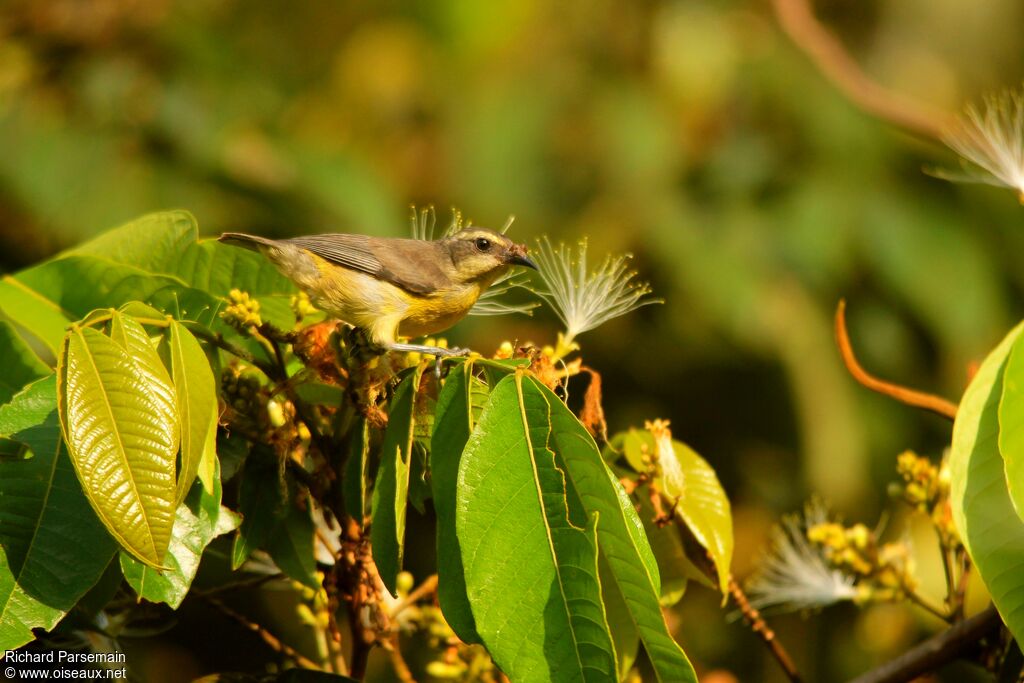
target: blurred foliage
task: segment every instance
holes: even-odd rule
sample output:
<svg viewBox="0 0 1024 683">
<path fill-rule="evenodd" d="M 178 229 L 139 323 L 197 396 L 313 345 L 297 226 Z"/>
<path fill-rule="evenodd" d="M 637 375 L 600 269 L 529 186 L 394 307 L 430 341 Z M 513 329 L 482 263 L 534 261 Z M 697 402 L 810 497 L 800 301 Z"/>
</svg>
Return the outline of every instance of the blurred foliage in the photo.
<svg viewBox="0 0 1024 683">
<path fill-rule="evenodd" d="M 403 235 L 408 203 L 457 205 L 478 223 L 496 225 L 516 213 L 515 235 L 571 240 L 587 234 L 596 253 L 629 250 L 666 303 L 610 325 L 587 340 L 589 363 L 604 370 L 608 412 L 624 427 L 657 416 L 671 419 L 675 433 L 708 457 L 734 502 L 738 576 L 746 573 L 772 519 L 818 490 L 855 521 L 874 522 L 896 454 L 909 447 L 938 455 L 949 439 L 948 425 L 868 394 L 846 377 L 832 345 L 830 317 L 839 296 L 849 300 L 851 334 L 866 366 L 893 380 L 956 397 L 962 392 L 967 371 L 1020 315 L 1024 278 L 1016 256 L 1024 246 L 1019 209 L 1011 192 L 952 186 L 921 174 L 922 165 L 951 161 L 939 147 L 905 137 L 846 103 L 779 31 L 767 3 L 736 0 L 559 3 L 513 2 L 245 3 L 236 0 L 7 0 L 0 12 L 0 270 L 15 270 L 135 216 L 162 208 L 188 208 L 208 231 L 241 230 L 272 235 L 334 231 Z M 873 77 L 895 90 L 950 111 L 982 92 L 1020 82 L 1024 69 L 1019 34 L 1024 8 L 1013 0 L 966 3 L 949 0 L 873 0 L 819 3 L 818 12 Z M 837 680 L 885 658 L 936 625 L 900 616 L 884 640 L 871 625 L 882 617 L 834 610 L 813 624 L 781 619 L 779 629 L 809 680 Z M 704 670 L 725 666 L 743 680 L 777 680 L 778 672 L 741 626 L 721 623 L 714 594 L 697 589 L 681 604 L 680 621 L 700 621 L 702 629 L 682 629 L 686 649 Z M 526 320 L 487 319 L 466 323 L 452 334 L 459 344 L 492 350 L 501 339 L 545 334 Z M 194 633 L 182 628 L 166 637 L 166 652 L 185 647 L 204 658 Z"/>
</svg>

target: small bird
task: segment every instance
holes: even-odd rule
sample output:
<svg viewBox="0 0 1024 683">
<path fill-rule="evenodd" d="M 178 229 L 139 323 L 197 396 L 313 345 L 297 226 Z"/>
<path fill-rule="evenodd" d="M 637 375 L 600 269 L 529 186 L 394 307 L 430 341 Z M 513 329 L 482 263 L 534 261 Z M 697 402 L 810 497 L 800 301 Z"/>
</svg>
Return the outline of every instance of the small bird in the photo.
<svg viewBox="0 0 1024 683">
<path fill-rule="evenodd" d="M 483 292 L 512 266 L 538 267 L 527 255 L 527 247 L 513 242 L 503 235 L 485 228 L 468 227 L 440 240 L 384 238 L 353 234 L 324 234 L 277 240 L 239 233 L 223 233 L 219 241 L 261 252 L 287 277 L 308 294 L 313 304 L 328 314 L 364 331 L 370 343 L 382 350 L 423 352 L 440 356 L 463 355 L 466 351 L 397 342 L 398 336 L 417 337 L 437 333 L 450 327 L 466 316 Z"/>
</svg>

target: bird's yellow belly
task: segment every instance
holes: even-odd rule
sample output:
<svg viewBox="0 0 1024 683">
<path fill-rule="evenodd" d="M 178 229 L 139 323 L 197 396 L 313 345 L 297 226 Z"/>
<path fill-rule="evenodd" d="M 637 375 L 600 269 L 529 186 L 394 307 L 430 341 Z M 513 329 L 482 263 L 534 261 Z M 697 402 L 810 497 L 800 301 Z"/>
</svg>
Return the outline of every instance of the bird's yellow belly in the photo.
<svg viewBox="0 0 1024 683">
<path fill-rule="evenodd" d="M 443 290 L 429 296 L 418 296 L 367 274 L 319 262 L 321 276 L 315 280 L 300 283 L 316 306 L 328 314 L 367 332 L 373 342 L 384 345 L 393 343 L 398 335 L 414 337 L 438 333 L 452 326 L 466 315 L 479 296 L 479 288 L 474 285 L 452 290 Z"/>
</svg>

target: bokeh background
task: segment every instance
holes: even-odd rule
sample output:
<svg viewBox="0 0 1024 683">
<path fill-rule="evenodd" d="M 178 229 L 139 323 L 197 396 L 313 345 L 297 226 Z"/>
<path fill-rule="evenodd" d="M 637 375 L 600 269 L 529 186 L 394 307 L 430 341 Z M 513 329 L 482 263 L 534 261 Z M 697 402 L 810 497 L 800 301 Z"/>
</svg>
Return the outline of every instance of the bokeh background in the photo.
<svg viewBox="0 0 1024 683">
<path fill-rule="evenodd" d="M 8 0 L 0 6 L 0 272 L 13 271 L 146 212 L 181 207 L 194 212 L 205 235 L 233 229 L 276 236 L 335 230 L 405 236 L 410 203 L 459 208 L 477 224 L 500 225 L 513 213 L 515 238 L 590 239 L 592 255 L 625 251 L 665 301 L 581 337 L 585 360 L 604 373 L 606 408 L 613 431 L 660 416 L 715 466 L 735 506 L 736 575 L 748 576 L 775 520 L 819 492 L 849 521 L 886 522 L 892 534 L 918 536 L 920 580 L 938 596 L 940 567 L 928 557 L 931 539 L 886 498 L 898 453 L 907 447 L 940 458 L 950 425 L 866 392 L 845 375 L 832 342 L 831 315 L 840 296 L 848 300 L 851 332 L 864 364 L 882 376 L 956 399 L 969 369 L 1020 315 L 1024 298 L 1024 211 L 1011 191 L 946 184 L 921 169 L 957 163 L 940 145 L 901 132 L 850 104 L 783 33 L 767 0 L 510 1 L 248 2 L 236 0 Z M 945 112 L 1022 80 L 1024 6 L 1015 0 L 825 0 L 814 10 L 872 79 L 912 100 Z M 772 622 L 809 681 L 841 680 L 893 656 L 938 627 L 911 608 L 883 606 L 779 617 Z M 783 681 L 765 649 L 709 590 L 694 586 L 672 618 L 678 636 L 706 680 Z M 260 641 L 205 613 L 184 613 L 180 625 L 156 639 L 132 644 L 146 680 L 178 680 L 208 672 L 218 660 L 244 667 L 264 656 Z M 542 312 L 534 318 L 470 319 L 449 334 L 459 344 L 490 350 L 505 339 L 553 342 L 556 319 Z M 391 675 L 383 658 L 373 668 L 378 681 Z M 963 666 L 947 671 L 945 680 L 967 680 Z"/>
</svg>

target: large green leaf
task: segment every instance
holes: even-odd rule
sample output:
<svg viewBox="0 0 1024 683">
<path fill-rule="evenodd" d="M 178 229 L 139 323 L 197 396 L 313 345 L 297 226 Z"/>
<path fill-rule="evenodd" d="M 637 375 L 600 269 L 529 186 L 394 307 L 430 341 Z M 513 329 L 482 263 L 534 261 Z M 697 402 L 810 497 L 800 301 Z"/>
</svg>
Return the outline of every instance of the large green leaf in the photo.
<svg viewBox="0 0 1024 683">
<path fill-rule="evenodd" d="M 239 288 L 255 296 L 292 294 L 296 288 L 268 260 L 258 253 L 210 240 L 198 241 L 198 228 L 195 218 L 187 211 L 174 210 L 147 215 L 111 230 L 74 249 L 70 253 L 104 258 L 116 263 L 130 265 L 154 274 L 174 276 L 188 286 L 223 297 L 233 288 Z"/>
<path fill-rule="evenodd" d="M 215 380 L 208 360 L 201 346 L 186 328 L 173 321 L 170 328 L 169 351 L 173 381 L 176 394 L 178 411 L 181 421 L 181 464 L 177 482 L 176 502 L 180 504 L 188 492 L 199 471 L 201 461 L 205 458 L 212 463 L 215 459 L 217 421 L 219 414 Z M 205 476 L 208 491 L 212 493 L 212 482 Z"/>
<path fill-rule="evenodd" d="M 28 384 L 51 373 L 51 369 L 41 362 L 17 333 L 10 323 L 0 320 L 0 358 L 3 358 L 3 371 L 0 375 L 0 405 L 7 403 L 12 397 Z"/>
<path fill-rule="evenodd" d="M 212 491 L 207 491 L 203 485 L 193 486 L 185 501 L 177 507 L 171 540 L 165 562 L 167 569 L 157 570 L 142 563 L 123 551 L 120 555 L 120 564 L 125 578 L 140 598 L 153 602 L 162 602 L 177 610 L 187 594 L 196 575 L 205 548 L 216 536 L 231 530 L 237 522 L 231 513 L 221 507 L 221 484 L 218 472 Z M 231 523 L 221 524 L 221 515 Z"/>
<path fill-rule="evenodd" d="M 392 594 L 396 595 L 397 576 L 402 570 L 407 503 L 415 423 L 414 414 L 414 405 L 422 370 L 420 365 L 400 383 L 390 403 L 388 421 L 381 447 L 380 465 L 376 478 L 372 501 L 373 514 L 371 530 L 372 553 L 383 583 Z"/>
<path fill-rule="evenodd" d="M 433 496 L 437 519 L 437 545 L 438 599 L 446 620 L 459 638 L 468 643 L 480 643 L 480 638 L 476 631 L 471 608 L 467 597 L 461 551 L 456 529 L 456 504 L 458 473 L 463 451 L 487 398 L 487 386 L 472 375 L 472 361 L 454 367 L 447 377 L 438 399 L 430 452 L 430 465 Z"/>
<path fill-rule="evenodd" d="M 1024 329 L 1023 323 L 1014 328 L 983 362 L 961 400 L 954 423 L 950 459 L 952 513 L 963 541 L 986 585 L 996 607 L 1015 638 L 1024 639 L 1024 592 L 1021 578 L 1024 574 L 1024 525 L 1014 509 L 1007 486 L 1003 460 L 999 451 L 999 403 L 1002 393 L 1003 373 L 1010 350 Z"/>
<path fill-rule="evenodd" d="M 515 681 L 617 681 L 617 661 L 605 613 L 598 576 L 597 513 L 589 517 L 582 529 L 569 520 L 565 477 L 555 462 L 555 455 L 547 446 L 551 433 L 549 405 L 532 381 L 517 374 L 505 378 L 494 388 L 464 452 L 459 470 L 456 525 L 461 547 L 467 591 L 479 635 L 501 669 Z"/>
<path fill-rule="evenodd" d="M 1003 375 L 1002 393 L 998 409 L 999 431 L 998 446 L 1004 461 L 1006 479 L 1011 500 L 1019 517 L 1024 518 L 1024 344 L 1023 337 L 1018 336 L 1009 353 Z"/>
<path fill-rule="evenodd" d="M 141 339 L 135 357 L 114 341 L 91 328 L 75 328 L 68 334 L 58 370 L 60 415 L 64 435 L 83 489 L 98 516 L 124 548 L 150 566 L 161 566 L 169 541 L 174 515 L 176 457 L 180 438 L 174 391 L 154 350 L 148 345 L 152 357 L 144 353 Z M 125 329 L 138 331 L 138 323 L 125 317 Z"/>
<path fill-rule="evenodd" d="M 0 459 L 0 650 L 14 649 L 33 639 L 32 628 L 51 629 L 99 579 L 117 547 L 91 509 L 77 481 L 62 439 L 56 411 L 56 385 L 52 377 L 33 384 L 0 411 L 0 435 L 11 436 L 27 445 L 34 453 L 33 457 L 21 460 Z"/>
<path fill-rule="evenodd" d="M 0 279 L 0 313 L 23 330 L 28 331 L 56 359 L 66 327 L 76 316 L 61 309 L 59 305 L 50 299 L 34 291 L 10 275 L 2 275 Z"/>
<path fill-rule="evenodd" d="M 624 600 L 659 680 L 666 682 L 696 681 L 696 675 L 681 648 L 670 635 L 661 610 L 661 582 L 656 562 L 642 524 L 632 503 L 617 479 L 605 463 L 593 438 L 579 420 L 553 392 L 534 378 L 522 379 L 523 405 L 546 403 L 549 423 L 547 445 L 564 465 L 569 484 L 588 514 L 599 513 L 598 540 L 601 552 Z"/>
</svg>

